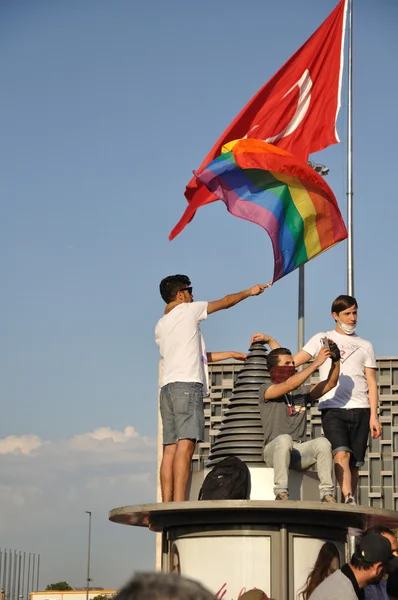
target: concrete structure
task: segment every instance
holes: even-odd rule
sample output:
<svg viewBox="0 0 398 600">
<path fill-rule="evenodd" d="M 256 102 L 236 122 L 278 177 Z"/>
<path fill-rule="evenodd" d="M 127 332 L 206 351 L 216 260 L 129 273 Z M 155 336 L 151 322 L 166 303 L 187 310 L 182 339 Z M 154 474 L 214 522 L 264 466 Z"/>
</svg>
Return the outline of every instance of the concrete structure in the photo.
<svg viewBox="0 0 398 600">
<path fill-rule="evenodd" d="M 209 501 L 155 504 L 122 507 L 110 511 L 109 517 L 112 522 L 128 525 L 147 527 L 162 534 L 162 553 L 161 570 L 166 571 L 176 571 L 186 576 L 199 580 L 220 599 L 237 600 L 244 591 L 255 587 L 264 590 L 270 598 L 281 600 L 297 600 L 299 591 L 304 584 L 309 571 L 313 565 L 324 541 L 333 541 L 339 549 L 341 561 L 345 561 L 348 556 L 347 534 L 349 529 L 363 529 L 374 525 L 397 526 L 398 516 L 395 512 L 358 506 L 332 505 L 313 502 L 233 500 L 229 501 Z"/>
<path fill-rule="evenodd" d="M 377 378 L 380 396 L 380 419 L 383 425 L 383 433 L 380 440 L 369 439 L 369 448 L 365 464 L 360 473 L 359 488 L 359 501 L 364 505 L 368 505 L 375 508 L 386 508 L 392 510 L 398 510 L 398 357 L 379 357 L 377 361 Z M 206 426 L 205 441 L 197 445 L 193 460 L 193 472 L 202 469 L 206 465 L 212 446 L 216 437 L 233 391 L 234 381 L 242 368 L 242 363 L 227 362 L 210 364 L 211 397 L 205 402 L 205 412 Z M 314 406 L 309 414 L 307 432 L 309 438 L 317 436 L 321 433 L 321 423 L 319 411 Z M 317 381 L 317 374 L 311 378 L 312 383 Z"/>
</svg>

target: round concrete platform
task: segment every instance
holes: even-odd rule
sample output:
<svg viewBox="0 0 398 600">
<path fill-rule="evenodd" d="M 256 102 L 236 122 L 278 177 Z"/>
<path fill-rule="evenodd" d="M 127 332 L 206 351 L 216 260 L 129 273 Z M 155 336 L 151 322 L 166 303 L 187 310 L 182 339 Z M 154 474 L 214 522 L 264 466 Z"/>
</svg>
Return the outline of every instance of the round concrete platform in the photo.
<svg viewBox="0 0 398 600">
<path fill-rule="evenodd" d="M 362 530 L 377 525 L 392 527 L 398 527 L 398 512 L 361 506 L 347 506 L 343 504 L 331 504 L 309 501 L 271 501 L 229 500 L 227 501 L 207 501 L 160 503 L 152 503 L 116 508 L 109 511 L 109 519 L 113 522 L 126 525 L 146 527 L 155 532 L 161 532 L 170 527 L 189 525 L 230 524 L 242 523 L 249 524 L 270 524 L 291 523 L 316 526 L 330 526 L 334 528 L 343 529 L 353 528 Z"/>
</svg>

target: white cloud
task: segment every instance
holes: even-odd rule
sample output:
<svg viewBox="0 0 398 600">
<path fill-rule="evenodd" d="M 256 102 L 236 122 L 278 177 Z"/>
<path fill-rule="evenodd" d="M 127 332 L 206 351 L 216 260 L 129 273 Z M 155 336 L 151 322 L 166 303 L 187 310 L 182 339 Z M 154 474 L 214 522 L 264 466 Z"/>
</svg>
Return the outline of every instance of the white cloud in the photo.
<svg viewBox="0 0 398 600">
<path fill-rule="evenodd" d="M 139 435 L 135 428 L 131 426 L 127 426 L 123 432 L 113 430 L 108 427 L 103 427 L 97 429 L 89 435 L 94 439 L 102 440 L 107 439 L 111 439 L 115 442 L 124 442 L 131 439 L 139 437 Z"/>
<path fill-rule="evenodd" d="M 0 454 L 18 453 L 27 454 L 40 447 L 43 443 L 41 439 L 37 435 L 29 434 L 31 435 L 14 436 L 7 436 L 6 438 L 0 439 Z"/>
<path fill-rule="evenodd" d="M 154 501 L 156 493 L 156 439 L 142 436 L 133 426 L 128 426 L 122 431 L 104 427 L 63 440 L 43 440 L 35 434 L 7 437 L 0 440 L 0 534 L 2 546 L 41 554 L 41 584 L 45 585 L 54 580 L 69 580 L 72 585 L 84 585 L 84 558 L 87 540 L 87 509 L 93 512 L 93 556 L 92 565 L 94 584 L 104 587 L 117 587 L 126 580 L 133 570 L 131 552 L 138 539 L 139 549 L 134 560 L 137 568 L 149 569 L 154 567 L 154 535 L 150 532 L 113 524 L 108 521 L 108 511 L 118 506 Z"/>
</svg>

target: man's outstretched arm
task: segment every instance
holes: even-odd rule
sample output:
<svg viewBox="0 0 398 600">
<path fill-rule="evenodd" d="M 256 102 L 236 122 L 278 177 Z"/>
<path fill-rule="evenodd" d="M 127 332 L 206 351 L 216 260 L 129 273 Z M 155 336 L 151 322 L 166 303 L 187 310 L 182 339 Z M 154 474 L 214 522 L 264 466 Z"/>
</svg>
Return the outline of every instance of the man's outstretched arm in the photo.
<svg viewBox="0 0 398 600">
<path fill-rule="evenodd" d="M 207 358 L 208 362 L 217 362 L 229 359 L 233 359 L 241 361 L 245 360 L 247 356 L 246 354 L 234 351 L 226 351 L 222 352 L 207 352 Z"/>
<path fill-rule="evenodd" d="M 264 398 L 265 401 L 272 400 L 290 392 L 294 390 L 304 383 L 310 376 L 310 375 L 316 371 L 318 367 L 322 365 L 331 355 L 330 351 L 324 346 L 319 353 L 317 358 L 305 369 L 296 373 L 284 382 L 279 384 L 273 384 L 265 391 Z"/>
<path fill-rule="evenodd" d="M 271 285 L 270 283 L 266 284 L 258 284 L 248 289 L 234 294 L 230 294 L 219 300 L 209 302 L 207 309 L 207 314 L 211 314 L 218 311 L 222 310 L 227 309 L 235 305 L 249 297 L 259 295 L 263 293 L 265 289 Z"/>
</svg>

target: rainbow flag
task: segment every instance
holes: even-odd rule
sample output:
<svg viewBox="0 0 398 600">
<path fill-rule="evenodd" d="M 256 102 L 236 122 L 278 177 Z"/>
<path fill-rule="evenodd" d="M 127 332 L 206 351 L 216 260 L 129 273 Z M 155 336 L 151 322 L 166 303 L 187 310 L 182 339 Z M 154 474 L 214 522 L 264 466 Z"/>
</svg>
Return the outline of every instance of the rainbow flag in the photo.
<svg viewBox="0 0 398 600">
<path fill-rule="evenodd" d="M 274 255 L 274 272 L 273 281 L 276 281 L 347 237 L 347 231 L 334 194 L 324 179 L 311 167 L 291 154 L 271 144 L 256 139 L 241 139 L 229 143 L 223 146 L 221 155 L 211 162 L 199 173 L 194 172 L 197 179 L 226 204 L 227 209 L 231 214 L 262 226 L 270 236 Z"/>
</svg>

